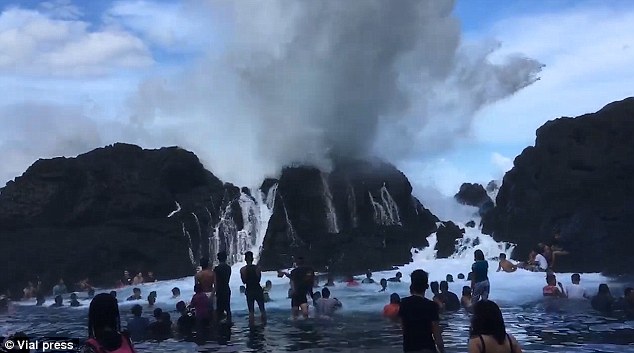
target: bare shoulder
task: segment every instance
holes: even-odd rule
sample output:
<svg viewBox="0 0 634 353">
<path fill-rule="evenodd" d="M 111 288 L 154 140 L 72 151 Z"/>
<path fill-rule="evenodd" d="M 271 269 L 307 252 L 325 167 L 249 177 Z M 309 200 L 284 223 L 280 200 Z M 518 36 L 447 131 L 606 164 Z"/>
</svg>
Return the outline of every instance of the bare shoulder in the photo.
<svg viewBox="0 0 634 353">
<path fill-rule="evenodd" d="M 522 350 L 520 345 L 516 339 L 513 335 L 509 334 L 509 337 L 512 343 L 513 347 L 513 352 L 511 353 L 522 353 Z"/>
</svg>

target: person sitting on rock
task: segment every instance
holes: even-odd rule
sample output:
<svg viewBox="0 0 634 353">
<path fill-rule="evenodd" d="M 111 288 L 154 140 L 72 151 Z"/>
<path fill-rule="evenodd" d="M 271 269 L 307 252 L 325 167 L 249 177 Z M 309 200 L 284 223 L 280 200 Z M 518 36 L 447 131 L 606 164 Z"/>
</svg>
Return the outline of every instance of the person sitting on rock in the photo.
<svg viewBox="0 0 634 353">
<path fill-rule="evenodd" d="M 538 248 L 542 250 L 539 253 L 547 260 L 548 266 L 548 268 L 550 268 L 552 263 L 552 251 L 551 247 L 547 244 L 543 243 L 538 243 Z"/>
<path fill-rule="evenodd" d="M 35 295 L 36 289 L 33 283 L 34 282 L 29 281 L 27 285 L 23 290 L 23 300 L 27 300 L 33 298 Z"/>
<path fill-rule="evenodd" d="M 130 275 L 129 271 L 125 270 L 123 274 L 123 278 L 121 280 L 122 284 L 125 285 L 132 285 L 133 281 L 133 280 Z"/>
<path fill-rule="evenodd" d="M 60 278 L 58 284 L 53 287 L 53 295 L 57 296 L 58 295 L 62 295 L 67 293 L 67 288 L 65 284 L 63 279 Z"/>
<path fill-rule="evenodd" d="M 156 278 L 154 277 L 154 273 L 151 271 L 150 270 L 147 274 L 147 276 L 144 280 L 145 283 L 151 283 L 156 282 Z"/>
<path fill-rule="evenodd" d="M 383 316 L 393 321 L 398 321 L 399 319 L 400 296 L 396 293 L 392 293 L 390 296 L 390 303 L 384 306 L 383 311 Z"/>
<path fill-rule="evenodd" d="M 362 283 L 365 284 L 372 284 L 376 283 L 372 278 L 372 272 L 369 270 L 367 270 L 366 273 L 366 278 L 362 280 Z"/>
<path fill-rule="evenodd" d="M 54 303 L 49 306 L 51 307 L 62 307 L 63 305 L 63 299 L 62 295 L 56 295 L 54 299 L 55 302 Z"/>
<path fill-rule="evenodd" d="M 144 279 L 142 274 L 140 271 L 134 278 L 132 282 L 133 285 L 137 285 L 142 284 L 144 283 Z"/>
<path fill-rule="evenodd" d="M 598 292 L 596 296 L 592 298 L 591 303 L 592 307 L 596 310 L 604 313 L 608 313 L 612 311 L 612 307 L 614 303 L 614 299 L 611 294 L 610 290 L 607 284 L 603 283 L 599 285 Z"/>
<path fill-rule="evenodd" d="M 395 275 L 395 277 L 392 277 L 386 280 L 389 282 L 401 282 L 402 274 L 401 272 L 397 272 Z"/>
<path fill-rule="evenodd" d="M 387 290 L 388 281 L 384 278 L 383 278 L 380 280 L 380 284 L 382 288 L 378 291 L 380 292 L 383 292 Z"/>
<path fill-rule="evenodd" d="M 77 298 L 77 294 L 76 293 L 72 293 L 70 296 L 70 306 L 72 307 L 76 307 L 81 306 L 81 304 L 78 300 Z"/>
<path fill-rule="evenodd" d="M 551 242 L 550 246 L 551 252 L 551 260 L 550 267 L 554 269 L 555 267 L 556 259 L 559 257 L 564 256 L 569 254 L 569 252 L 564 249 L 560 232 L 555 232 L 553 239 Z"/>
<path fill-rule="evenodd" d="M 125 300 L 128 300 L 126 301 L 140 300 L 142 299 L 141 295 L 141 291 L 140 288 L 133 288 L 133 294 Z"/>
<path fill-rule="evenodd" d="M 505 272 L 511 273 L 516 271 L 518 267 L 510 261 L 508 259 L 507 261 L 507 257 L 505 253 L 501 253 L 499 256 L 499 264 L 498 268 L 496 272 L 500 272 L 502 270 Z"/>
</svg>

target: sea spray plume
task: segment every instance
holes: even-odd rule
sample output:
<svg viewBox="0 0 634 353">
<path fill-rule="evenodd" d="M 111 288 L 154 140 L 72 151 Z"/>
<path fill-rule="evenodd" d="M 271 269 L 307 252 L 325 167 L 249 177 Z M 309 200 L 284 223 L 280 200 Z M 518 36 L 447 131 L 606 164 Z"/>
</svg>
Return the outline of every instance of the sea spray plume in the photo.
<svg viewBox="0 0 634 353">
<path fill-rule="evenodd" d="M 467 135 L 475 112 L 485 105 L 508 96 L 535 81 L 541 65 L 534 60 L 515 56 L 494 64 L 488 60 L 496 45 L 462 46 L 458 21 L 452 14 L 454 1 L 302 1 L 273 1 L 262 2 L 243 1 L 211 3 L 211 11 L 227 16 L 221 55 L 217 49 L 182 75 L 166 79 L 151 79 L 141 85 L 138 96 L 130 100 L 135 124 L 145 124 L 163 136 L 197 152 L 210 168 L 222 178 L 245 184 L 253 184 L 264 174 L 275 174 L 281 166 L 294 162 L 310 163 L 327 170 L 333 157 L 365 157 L 376 155 L 395 162 L 413 157 L 422 158 L 451 147 L 455 140 Z"/>
</svg>

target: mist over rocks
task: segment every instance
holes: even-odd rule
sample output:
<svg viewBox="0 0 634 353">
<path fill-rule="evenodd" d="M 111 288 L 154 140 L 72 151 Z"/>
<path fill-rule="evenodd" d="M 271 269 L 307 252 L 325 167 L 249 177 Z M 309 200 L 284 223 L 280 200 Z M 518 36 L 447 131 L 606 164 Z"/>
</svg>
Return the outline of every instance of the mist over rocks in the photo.
<svg viewBox="0 0 634 353">
<path fill-rule="evenodd" d="M 321 270 L 328 269 L 336 273 L 362 273 L 367 269 L 388 269 L 411 261 L 411 247 L 421 248 L 429 245 L 425 237 L 436 230 L 437 218 L 412 195 L 412 188 L 408 180 L 400 171 L 390 164 L 379 161 L 339 160 L 330 174 L 326 174 L 313 167 L 300 166 L 285 168 L 280 177 L 277 189 L 274 211 L 269 223 L 259 263 L 264 269 L 271 270 L 292 266 L 294 256 L 304 256 L 312 265 Z"/>
<path fill-rule="evenodd" d="M 547 122 L 537 130 L 535 145 L 526 148 L 514 161 L 514 166 L 505 176 L 496 200 L 496 205 L 487 219 L 483 220 L 483 232 L 490 234 L 496 239 L 517 243 L 514 254 L 515 259 L 525 259 L 530 249 L 540 242 L 550 242 L 556 230 L 561 233 L 563 247 L 571 253 L 566 256 L 556 257 L 556 271 L 632 273 L 631 259 L 634 246 L 634 238 L 631 233 L 634 226 L 634 184 L 631 179 L 634 174 L 634 142 L 634 98 L 628 98 L 607 105 L 598 112 L 573 118 L 565 117 Z"/>
</svg>

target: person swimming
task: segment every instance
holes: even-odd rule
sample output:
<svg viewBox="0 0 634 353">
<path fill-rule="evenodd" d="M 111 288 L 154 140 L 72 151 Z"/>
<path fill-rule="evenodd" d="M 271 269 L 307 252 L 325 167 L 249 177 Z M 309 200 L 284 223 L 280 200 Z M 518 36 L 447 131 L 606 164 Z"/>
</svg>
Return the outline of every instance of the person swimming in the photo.
<svg viewBox="0 0 634 353">
<path fill-rule="evenodd" d="M 54 303 L 49 306 L 51 307 L 62 307 L 63 305 L 63 299 L 62 295 L 56 295 L 54 299 Z"/>
<path fill-rule="evenodd" d="M 125 300 L 128 300 L 126 301 L 141 300 L 142 298 L 141 296 L 141 292 L 140 288 L 135 288 L 137 287 L 133 288 L 133 294 Z"/>
<path fill-rule="evenodd" d="M 70 306 L 72 307 L 76 307 L 81 306 L 81 304 L 77 299 L 77 295 L 76 293 L 72 293 L 70 296 Z"/>
<path fill-rule="evenodd" d="M 389 282 L 401 282 L 402 274 L 401 272 L 397 272 L 395 275 L 395 277 L 392 277 L 386 280 Z"/>
<path fill-rule="evenodd" d="M 383 292 L 387 290 L 388 281 L 384 278 L 383 278 L 380 280 L 380 284 L 382 288 L 378 291 L 380 292 Z"/>
<path fill-rule="evenodd" d="M 400 296 L 396 293 L 392 293 L 390 296 L 390 303 L 384 306 L 383 311 L 383 316 L 393 321 L 397 321 L 399 320 L 399 316 L 400 300 L 401 302 Z"/>
<path fill-rule="evenodd" d="M 172 293 L 172 297 L 170 298 L 174 299 L 179 298 L 181 294 L 180 289 L 177 287 L 173 287 L 171 291 Z"/>
<path fill-rule="evenodd" d="M 500 272 L 501 270 L 505 272 L 511 273 L 516 271 L 518 267 L 514 264 L 511 261 L 507 260 L 507 257 L 505 253 L 501 253 L 499 256 L 499 264 L 498 268 L 496 272 Z"/>
<path fill-rule="evenodd" d="M 372 278 L 372 272 L 369 270 L 367 270 L 366 273 L 366 278 L 363 279 L 361 283 L 364 284 L 372 284 L 376 283 Z"/>
</svg>

